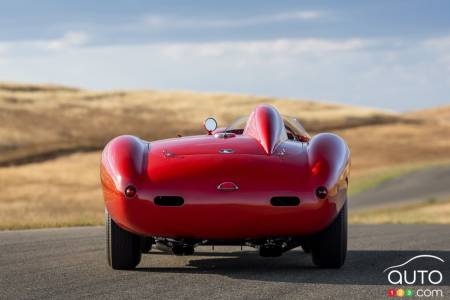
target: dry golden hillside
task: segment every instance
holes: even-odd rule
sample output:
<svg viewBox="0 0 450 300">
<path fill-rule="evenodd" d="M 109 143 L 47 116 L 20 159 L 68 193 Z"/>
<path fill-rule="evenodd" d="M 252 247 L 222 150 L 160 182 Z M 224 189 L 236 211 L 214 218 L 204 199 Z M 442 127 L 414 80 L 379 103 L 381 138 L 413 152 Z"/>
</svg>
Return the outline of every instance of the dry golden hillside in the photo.
<svg viewBox="0 0 450 300">
<path fill-rule="evenodd" d="M 394 167 L 398 165 L 413 164 L 423 164 L 450 160 L 450 124 L 446 124 L 433 122 L 424 122 L 422 123 L 402 123 L 378 125 L 365 126 L 343 130 L 337 130 L 336 133 L 343 137 L 348 143 L 350 147 L 352 156 L 352 166 L 353 174 L 358 173 L 365 172 L 371 169 L 379 168 Z"/>
<path fill-rule="evenodd" d="M 352 153 L 352 168 L 351 181 L 354 187 L 360 178 L 371 171 L 381 170 L 381 176 L 386 168 L 450 161 L 450 122 L 438 121 L 448 115 L 439 109 L 407 114 L 395 114 L 371 109 L 306 101 L 288 100 L 240 95 L 145 91 L 97 92 L 54 86 L 0 84 L 0 164 L 12 166 L 0 168 L 0 183 L 2 187 L 0 198 L 0 229 L 74 225 L 101 224 L 103 216 L 103 204 L 99 181 L 99 151 L 110 138 L 120 134 L 129 133 L 151 140 L 183 134 L 202 133 L 202 119 L 213 114 L 223 126 L 239 115 L 248 114 L 258 103 L 269 103 L 275 105 L 282 113 L 298 117 L 310 133 L 326 130 L 338 133 L 348 142 Z"/>
<path fill-rule="evenodd" d="M 426 120 L 428 122 L 449 123 L 450 123 L 450 105 L 446 106 L 442 106 L 423 110 L 416 111 L 406 114 L 408 117 L 422 120 Z"/>
<path fill-rule="evenodd" d="M 202 120 L 213 114 L 223 127 L 236 118 L 249 113 L 257 104 L 266 103 L 276 106 L 282 113 L 298 117 L 310 131 L 317 131 L 405 121 L 401 115 L 372 109 L 314 102 L 225 94 L 207 94 L 186 92 L 134 91 L 98 92 L 55 86 L 25 85 L 2 83 L 0 87 L 0 115 L 2 122 L 0 129 L 0 165 L 7 165 L 11 163 L 22 163 L 77 151 L 99 150 L 113 137 L 122 134 L 133 134 L 145 139 L 152 140 L 202 132 Z"/>
</svg>

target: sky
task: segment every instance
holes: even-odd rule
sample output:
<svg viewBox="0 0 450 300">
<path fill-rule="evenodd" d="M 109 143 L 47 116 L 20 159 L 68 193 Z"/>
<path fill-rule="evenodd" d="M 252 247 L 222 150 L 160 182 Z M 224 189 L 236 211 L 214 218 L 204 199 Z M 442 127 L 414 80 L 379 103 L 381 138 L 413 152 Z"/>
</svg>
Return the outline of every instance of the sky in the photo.
<svg viewBox="0 0 450 300">
<path fill-rule="evenodd" d="M 226 92 L 323 101 L 373 107 L 398 111 L 409 111 L 433 106 L 450 104 L 450 1 L 398 1 L 392 0 L 370 1 L 179 1 L 56 1 L 6 1 L 0 0 L 0 81 L 62 84 L 99 90 L 136 89 L 187 90 L 207 92 Z"/>
</svg>

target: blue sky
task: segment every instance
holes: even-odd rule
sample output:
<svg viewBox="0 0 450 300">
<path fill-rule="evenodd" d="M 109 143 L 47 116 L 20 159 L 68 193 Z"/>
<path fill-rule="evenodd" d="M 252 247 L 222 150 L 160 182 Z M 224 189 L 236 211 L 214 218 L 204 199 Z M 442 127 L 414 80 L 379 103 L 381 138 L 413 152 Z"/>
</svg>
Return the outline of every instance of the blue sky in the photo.
<svg viewBox="0 0 450 300">
<path fill-rule="evenodd" d="M 450 1 L 219 1 L 16 1 L 0 1 L 0 81 L 47 82 L 97 89 L 152 89 L 227 92 L 319 100 L 403 111 L 450 103 Z"/>
</svg>

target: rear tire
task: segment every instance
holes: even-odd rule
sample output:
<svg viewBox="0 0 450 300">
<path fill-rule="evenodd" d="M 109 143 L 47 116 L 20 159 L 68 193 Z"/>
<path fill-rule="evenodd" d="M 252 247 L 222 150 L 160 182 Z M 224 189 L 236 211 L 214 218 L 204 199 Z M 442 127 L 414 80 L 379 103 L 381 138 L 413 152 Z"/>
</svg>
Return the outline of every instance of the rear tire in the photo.
<svg viewBox="0 0 450 300">
<path fill-rule="evenodd" d="M 108 212 L 105 211 L 106 242 L 107 260 L 110 267 L 114 269 L 134 269 L 139 263 L 141 259 L 140 237 L 121 228 L 111 218 Z"/>
<path fill-rule="evenodd" d="M 321 268 L 339 268 L 344 264 L 347 251 L 347 201 L 345 201 L 344 205 L 336 218 L 331 225 L 330 225 L 324 230 L 313 237 L 311 242 L 312 258 L 315 265 Z"/>
</svg>

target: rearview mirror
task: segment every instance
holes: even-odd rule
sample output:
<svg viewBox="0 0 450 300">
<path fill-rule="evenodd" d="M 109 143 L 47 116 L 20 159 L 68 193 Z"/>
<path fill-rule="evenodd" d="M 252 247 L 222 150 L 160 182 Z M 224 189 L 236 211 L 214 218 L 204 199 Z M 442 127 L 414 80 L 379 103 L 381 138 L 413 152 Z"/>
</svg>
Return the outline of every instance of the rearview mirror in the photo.
<svg viewBox="0 0 450 300">
<path fill-rule="evenodd" d="M 217 128 L 217 122 L 214 118 L 210 117 L 204 121 L 204 125 L 205 129 L 209 132 L 207 133 L 210 134 Z"/>
</svg>

